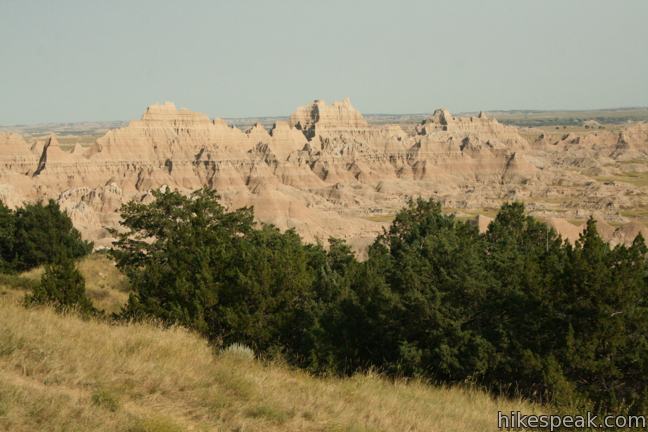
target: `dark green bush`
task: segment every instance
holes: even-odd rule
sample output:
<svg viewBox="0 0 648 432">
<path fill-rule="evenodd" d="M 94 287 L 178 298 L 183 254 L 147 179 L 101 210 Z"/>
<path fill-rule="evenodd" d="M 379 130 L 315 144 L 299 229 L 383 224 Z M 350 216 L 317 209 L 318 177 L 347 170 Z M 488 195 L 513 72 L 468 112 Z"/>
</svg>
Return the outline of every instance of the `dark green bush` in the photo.
<svg viewBox="0 0 648 432">
<path fill-rule="evenodd" d="M 13 270 L 15 251 L 14 252 L 15 233 L 15 215 L 13 211 L 7 207 L 0 200 L 0 272 L 3 273 Z"/>
<path fill-rule="evenodd" d="M 33 289 L 33 293 L 25 299 L 28 305 L 44 304 L 53 305 L 58 311 L 69 310 L 74 310 L 86 314 L 95 312 L 94 308 L 86 295 L 84 278 L 76 268 L 73 260 L 61 254 L 54 263 L 46 265 L 40 284 Z"/>
<path fill-rule="evenodd" d="M 40 203 L 28 204 L 15 211 L 14 257 L 16 270 L 23 271 L 43 264 L 55 262 L 59 255 L 64 254 L 71 258 L 77 258 L 86 255 L 92 251 L 92 243 L 82 240 L 80 233 L 76 230 L 67 214 L 63 212 L 55 201 L 49 200 L 47 204 Z"/>
<path fill-rule="evenodd" d="M 82 240 L 79 232 L 74 228 L 68 215 L 60 209 L 59 205 L 55 201 L 51 200 L 44 204 L 40 202 L 28 204 L 13 211 L 0 202 L 0 273 L 8 273 L 18 271 L 24 271 L 43 264 L 52 263 L 62 254 L 72 258 L 82 257 L 92 251 L 92 243 Z"/>
</svg>

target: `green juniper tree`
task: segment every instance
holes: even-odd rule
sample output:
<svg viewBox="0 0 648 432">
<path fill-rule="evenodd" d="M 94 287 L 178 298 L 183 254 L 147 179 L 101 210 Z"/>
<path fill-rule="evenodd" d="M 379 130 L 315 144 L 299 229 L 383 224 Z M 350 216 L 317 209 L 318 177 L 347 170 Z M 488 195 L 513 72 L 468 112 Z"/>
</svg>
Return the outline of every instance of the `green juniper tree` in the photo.
<svg viewBox="0 0 648 432">
<path fill-rule="evenodd" d="M 569 255 L 568 266 L 563 287 L 566 297 L 563 306 L 567 328 L 564 369 L 582 396 L 593 403 L 596 409 L 622 412 L 645 413 L 648 408 L 648 309 L 647 305 L 648 291 L 645 281 L 646 261 L 646 247 L 642 236 L 638 236 L 630 247 L 618 246 L 612 249 L 597 233 L 595 220 L 590 219 L 585 230 Z"/>
<path fill-rule="evenodd" d="M 254 227 L 252 210 L 248 208 L 228 212 L 218 202 L 218 194 L 203 188 L 188 196 L 170 190 L 154 192 L 154 201 L 148 204 L 129 203 L 122 210 L 124 231 L 120 233 L 112 251 L 118 266 L 128 275 L 133 291 L 124 314 L 131 317 L 152 315 L 170 324 L 177 323 L 196 329 L 217 343 L 226 344 L 241 342 L 262 353 L 281 353 L 293 358 L 304 357 L 308 328 L 314 324 L 312 287 L 313 275 L 309 264 L 310 254 L 295 231 L 282 232 L 271 226 Z"/>
<path fill-rule="evenodd" d="M 16 210 L 15 215 L 14 247 L 15 267 L 17 271 L 24 271 L 42 264 L 50 263 L 57 259 L 62 252 L 72 258 L 78 258 L 92 252 L 93 243 L 82 240 L 80 233 L 74 227 L 68 215 L 60 209 L 59 205 L 53 200 L 49 200 L 46 205 L 40 202 L 33 204 L 28 204 Z"/>
<path fill-rule="evenodd" d="M 34 289 L 32 294 L 26 298 L 26 303 L 30 305 L 41 304 L 48 304 L 54 306 L 58 311 L 73 309 L 85 314 L 96 312 L 86 294 L 84 278 L 76 268 L 74 260 L 68 257 L 64 254 L 60 254 L 53 263 L 47 264 L 39 285 Z"/>
<path fill-rule="evenodd" d="M 0 200 L 0 272 L 8 272 L 13 270 L 14 265 L 15 243 L 15 215 L 13 211 L 7 207 Z"/>
</svg>

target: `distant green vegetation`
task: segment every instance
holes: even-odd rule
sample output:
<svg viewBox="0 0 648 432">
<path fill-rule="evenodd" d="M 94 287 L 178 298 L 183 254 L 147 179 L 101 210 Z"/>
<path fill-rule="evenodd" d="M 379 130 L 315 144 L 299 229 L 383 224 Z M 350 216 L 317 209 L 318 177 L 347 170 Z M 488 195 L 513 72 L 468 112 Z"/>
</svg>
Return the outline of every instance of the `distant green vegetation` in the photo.
<svg viewBox="0 0 648 432">
<path fill-rule="evenodd" d="M 503 123 L 517 126 L 532 127 L 555 126 L 578 126 L 587 120 L 594 120 L 604 125 L 609 124 L 620 124 L 637 121 L 648 121 L 648 108 L 623 108 L 619 109 L 568 111 L 526 111 L 522 110 L 490 112 L 489 115 L 494 118 Z"/>
<path fill-rule="evenodd" d="M 251 208 L 228 212 L 220 205 L 214 192 L 202 189 L 187 197 L 175 192 L 156 192 L 153 203 L 130 203 L 122 208 L 123 227 L 112 253 L 131 283 L 132 294 L 122 315 L 127 319 L 153 317 L 171 325 L 178 323 L 197 330 L 219 347 L 243 343 L 263 357 L 280 357 L 291 364 L 319 373 L 344 375 L 371 369 L 395 376 L 412 376 L 443 383 L 476 383 L 496 393 L 520 394 L 565 408 L 583 408 L 612 412 L 645 413 L 648 409 L 648 323 L 647 249 L 640 235 L 631 246 L 610 248 L 598 235 L 592 219 L 575 246 L 563 241 L 553 230 L 525 214 L 522 203 L 504 204 L 485 234 L 480 234 L 474 225 L 443 213 L 438 202 L 414 199 L 396 215 L 390 229 L 374 241 L 364 262 L 358 262 L 345 242 L 331 238 L 329 248 L 304 244 L 294 231 L 281 232 L 272 226 L 256 226 Z"/>
</svg>

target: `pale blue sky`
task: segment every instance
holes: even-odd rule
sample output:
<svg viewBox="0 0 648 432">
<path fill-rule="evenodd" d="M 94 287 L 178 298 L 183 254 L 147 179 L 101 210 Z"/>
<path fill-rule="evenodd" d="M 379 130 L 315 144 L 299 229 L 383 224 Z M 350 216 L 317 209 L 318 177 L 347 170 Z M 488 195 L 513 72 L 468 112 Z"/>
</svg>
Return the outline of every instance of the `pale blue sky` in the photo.
<svg viewBox="0 0 648 432">
<path fill-rule="evenodd" d="M 429 112 L 440 105 L 456 111 L 507 109 L 581 109 L 648 105 L 648 0 L 490 0 L 396 1 L 364 0 L 198 1 L 0 0 L 0 124 L 94 120 L 116 120 L 137 118 L 148 104 L 166 100 L 214 116 L 287 115 L 297 106 L 316 98 L 330 100 L 350 96 L 355 105 L 365 113 L 404 113 Z"/>
</svg>

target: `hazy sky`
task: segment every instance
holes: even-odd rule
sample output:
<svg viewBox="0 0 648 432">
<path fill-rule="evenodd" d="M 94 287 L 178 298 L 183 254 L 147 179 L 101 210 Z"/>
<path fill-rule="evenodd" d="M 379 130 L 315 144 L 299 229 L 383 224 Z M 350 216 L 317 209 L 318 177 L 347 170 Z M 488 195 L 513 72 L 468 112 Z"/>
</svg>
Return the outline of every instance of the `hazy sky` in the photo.
<svg viewBox="0 0 648 432">
<path fill-rule="evenodd" d="M 428 112 L 443 105 L 454 111 L 506 109 L 575 109 L 648 105 L 648 0 L 488 0 L 467 1 L 357 0 L 196 1 L 0 0 L 0 124 L 138 118 L 148 104 L 167 100 L 214 117 L 287 115 L 296 107 L 316 98 L 329 101 L 349 95 L 356 106 L 365 113 L 403 113 Z"/>
</svg>

